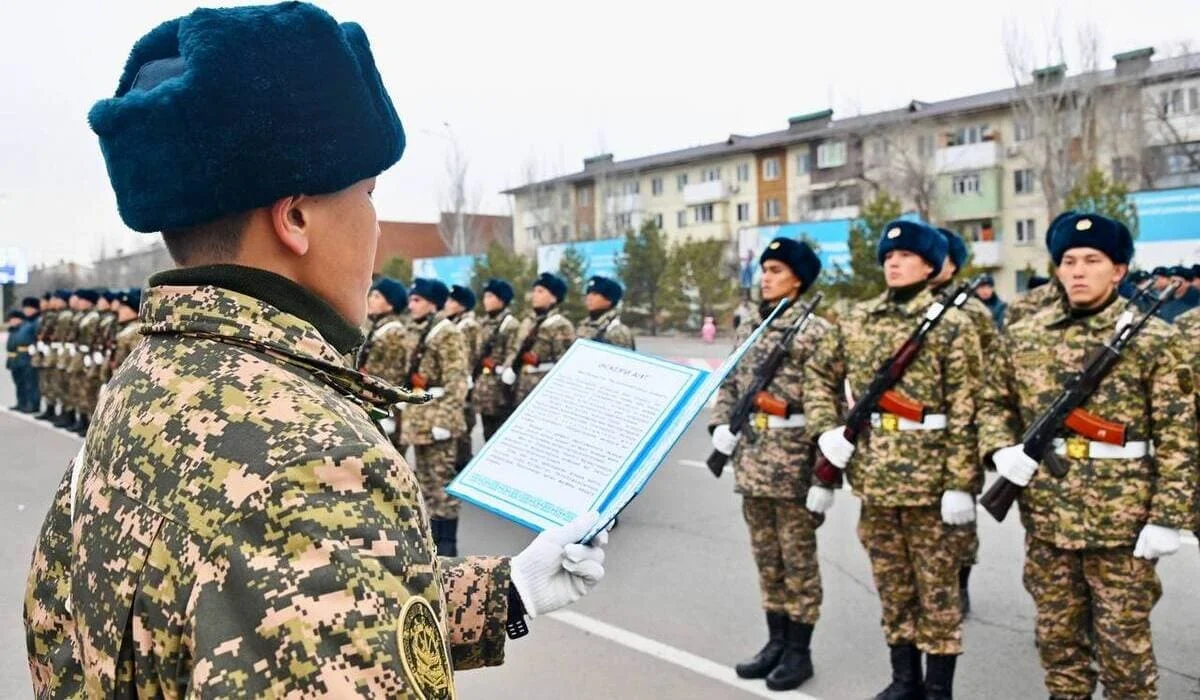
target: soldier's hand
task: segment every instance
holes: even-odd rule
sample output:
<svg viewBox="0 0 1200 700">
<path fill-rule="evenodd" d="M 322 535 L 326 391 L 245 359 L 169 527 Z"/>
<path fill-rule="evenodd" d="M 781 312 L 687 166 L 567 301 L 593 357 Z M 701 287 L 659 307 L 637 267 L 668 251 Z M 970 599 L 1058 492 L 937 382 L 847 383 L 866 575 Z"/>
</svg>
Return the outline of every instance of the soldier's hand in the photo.
<svg viewBox="0 0 1200 700">
<path fill-rule="evenodd" d="M 593 538 L 590 545 L 577 544 L 593 527 L 598 517 L 597 513 L 588 511 L 562 527 L 545 530 L 522 552 L 511 560 L 511 579 L 530 617 L 550 612 L 575 602 L 588 593 L 604 575 L 604 546 L 607 542 L 607 531 L 602 531 Z"/>
<path fill-rule="evenodd" d="M 973 496 L 965 491 L 951 490 L 943 493 L 941 504 L 941 515 L 943 522 L 949 525 L 963 525 L 976 521 L 976 506 Z"/>
<path fill-rule="evenodd" d="M 814 485 L 809 487 L 806 499 L 806 508 L 813 513 L 822 514 L 829 510 L 833 504 L 835 493 L 833 489 L 826 488 Z"/>
<path fill-rule="evenodd" d="M 432 436 L 435 441 L 441 442 L 450 439 L 451 435 L 450 431 L 444 428 L 436 426 L 431 429 Z"/>
<path fill-rule="evenodd" d="M 1012 483 L 1022 487 L 1027 486 L 1037 469 L 1038 462 L 1025 454 L 1023 445 L 1018 444 L 997 450 L 993 455 L 992 460 L 999 474 Z"/>
<path fill-rule="evenodd" d="M 514 372 L 512 368 L 505 368 L 501 376 L 501 381 L 506 385 L 510 386 L 516 383 L 517 377 L 516 373 Z"/>
<path fill-rule="evenodd" d="M 732 455 L 741 436 L 732 433 L 728 424 L 721 424 L 716 427 L 712 434 L 712 444 L 714 449 L 727 456 Z"/>
<path fill-rule="evenodd" d="M 1133 552 L 1134 556 L 1150 560 L 1174 554 L 1179 548 L 1181 543 L 1181 537 L 1178 530 L 1147 523 L 1140 532 Z"/>
<path fill-rule="evenodd" d="M 818 445 L 821 452 L 834 466 L 844 470 L 855 450 L 855 445 L 845 438 L 845 426 L 839 426 L 821 434 L 818 439 Z"/>
</svg>

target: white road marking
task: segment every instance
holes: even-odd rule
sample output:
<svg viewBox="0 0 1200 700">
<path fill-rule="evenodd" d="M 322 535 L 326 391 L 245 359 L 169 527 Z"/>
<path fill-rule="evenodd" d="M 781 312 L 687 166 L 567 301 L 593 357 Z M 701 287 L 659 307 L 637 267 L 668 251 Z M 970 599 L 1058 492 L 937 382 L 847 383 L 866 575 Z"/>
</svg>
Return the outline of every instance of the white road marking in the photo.
<svg viewBox="0 0 1200 700">
<path fill-rule="evenodd" d="M 698 460 L 683 459 L 678 461 L 678 464 L 688 467 L 702 468 L 706 469 L 708 468 L 706 462 Z"/>
<path fill-rule="evenodd" d="M 768 690 L 763 681 L 744 680 L 737 677 L 732 667 L 724 665 L 581 614 L 568 611 L 558 611 L 546 614 L 550 618 L 633 650 L 653 657 L 758 697 L 778 699 L 785 698 L 800 700 L 819 700 L 813 696 L 796 691 L 786 694 Z"/>
</svg>

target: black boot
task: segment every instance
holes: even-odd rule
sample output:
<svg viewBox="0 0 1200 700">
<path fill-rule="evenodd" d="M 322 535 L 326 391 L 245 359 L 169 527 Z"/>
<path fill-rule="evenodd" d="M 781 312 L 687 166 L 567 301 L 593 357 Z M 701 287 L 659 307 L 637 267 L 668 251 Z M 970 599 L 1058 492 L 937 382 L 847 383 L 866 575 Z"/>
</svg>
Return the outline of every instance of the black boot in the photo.
<svg viewBox="0 0 1200 700">
<path fill-rule="evenodd" d="M 77 417 L 75 412 L 64 408 L 60 415 L 53 423 L 54 426 L 60 428 L 69 428 L 77 422 Z"/>
<path fill-rule="evenodd" d="M 43 412 L 35 417 L 39 420 L 48 421 L 54 421 L 58 418 L 57 405 L 53 402 L 48 401 L 46 408 Z"/>
<path fill-rule="evenodd" d="M 87 431 L 90 425 L 90 419 L 85 415 L 81 413 L 77 422 L 71 430 L 81 437 L 86 437 Z"/>
<path fill-rule="evenodd" d="M 810 652 L 810 647 L 813 625 L 789 620 L 785 636 L 785 647 L 778 664 L 766 678 L 766 685 L 770 690 L 779 691 L 795 689 L 814 675 Z"/>
<path fill-rule="evenodd" d="M 926 700 L 951 700 L 957 656 L 951 655 L 939 655 L 931 654 L 926 657 L 925 694 Z"/>
<path fill-rule="evenodd" d="M 789 620 L 787 615 L 768 611 L 766 615 L 767 626 L 769 634 L 768 642 L 755 656 L 736 665 L 735 670 L 738 676 L 745 679 L 759 679 L 767 677 L 779 662 L 785 647 L 785 636 L 788 630 Z"/>
<path fill-rule="evenodd" d="M 455 557 L 458 556 L 457 543 L 457 534 L 458 518 L 442 520 L 442 538 L 438 544 L 438 552 L 439 556 Z"/>
<path fill-rule="evenodd" d="M 964 566 L 959 569 L 960 599 L 960 610 L 965 617 L 970 611 L 971 605 L 968 584 L 972 566 Z"/>
<path fill-rule="evenodd" d="M 922 676 L 921 653 L 914 644 L 909 643 L 890 646 L 890 657 L 893 673 L 892 683 L 874 698 L 876 700 L 924 700 L 925 696 Z"/>
</svg>

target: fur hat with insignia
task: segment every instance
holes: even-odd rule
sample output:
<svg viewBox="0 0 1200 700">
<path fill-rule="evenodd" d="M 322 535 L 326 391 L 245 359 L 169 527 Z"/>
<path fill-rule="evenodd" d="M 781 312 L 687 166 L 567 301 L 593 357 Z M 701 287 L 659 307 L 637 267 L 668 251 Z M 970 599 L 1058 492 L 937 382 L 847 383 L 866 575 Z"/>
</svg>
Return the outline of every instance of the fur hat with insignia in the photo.
<svg viewBox="0 0 1200 700">
<path fill-rule="evenodd" d="M 822 268 L 820 260 L 808 244 L 790 238 L 778 237 L 769 243 L 760 256 L 760 266 L 768 260 L 777 260 L 785 264 L 802 283 L 804 291 L 809 289 L 816 280 Z"/>
<path fill-rule="evenodd" d="M 954 232 L 944 228 L 936 229 L 946 238 L 948 247 L 948 256 L 950 260 L 954 265 L 957 271 L 962 269 L 966 263 L 969 256 L 969 252 L 965 242 L 959 235 Z"/>
<path fill-rule="evenodd" d="M 110 303 L 114 302 L 116 300 L 117 292 L 113 290 L 105 289 L 100 292 L 100 297 Z"/>
<path fill-rule="evenodd" d="M 1192 268 L 1188 266 L 1176 266 L 1171 269 L 1171 277 L 1178 277 L 1189 282 L 1194 280 L 1195 276 L 1192 271 Z"/>
<path fill-rule="evenodd" d="M 63 289 L 59 289 L 54 292 L 53 296 L 64 302 L 67 302 L 73 294 L 70 290 Z"/>
<path fill-rule="evenodd" d="M 877 250 L 877 261 L 882 265 L 888 253 L 894 250 L 906 250 L 923 258 L 933 269 L 931 276 L 939 275 L 948 252 L 947 238 L 934 228 L 922 223 L 906 220 L 895 220 L 886 225 L 880 238 Z"/>
<path fill-rule="evenodd" d="M 560 277 L 554 274 L 547 272 L 542 272 L 533 283 L 533 287 L 541 286 L 549 292 L 560 302 L 565 299 L 568 291 L 567 283 Z"/>
<path fill-rule="evenodd" d="M 428 278 L 414 278 L 412 286 L 409 295 L 421 297 L 433 303 L 438 309 L 442 309 L 449 295 L 449 290 L 445 284 L 439 280 Z"/>
<path fill-rule="evenodd" d="M 1170 268 L 1163 266 L 1158 266 L 1153 269 L 1152 274 L 1153 276 L 1158 277 L 1169 276 L 1170 272 Z"/>
<path fill-rule="evenodd" d="M 499 299 L 502 303 L 506 305 L 510 304 L 515 295 L 515 291 L 510 283 L 504 280 L 492 278 L 488 280 L 483 289 L 483 293 L 491 293 Z"/>
<path fill-rule="evenodd" d="M 449 292 L 449 298 L 454 300 L 466 309 L 470 310 L 474 308 L 476 304 L 476 297 L 473 291 L 467 287 L 455 284 L 451 286 Z"/>
<path fill-rule="evenodd" d="M 94 289 L 79 289 L 74 292 L 74 296 L 82 300 L 95 304 L 101 296 L 98 291 Z"/>
<path fill-rule="evenodd" d="M 623 296 L 623 287 L 615 280 L 602 276 L 594 276 L 589 279 L 586 289 L 586 293 L 594 293 L 604 297 L 612 304 L 615 305 L 619 303 Z"/>
<path fill-rule="evenodd" d="M 1051 231 L 1049 250 L 1055 266 L 1059 265 L 1066 251 L 1073 248 L 1087 247 L 1101 251 L 1117 264 L 1128 264 L 1133 257 L 1134 249 L 1132 237 L 1128 229 L 1123 223 L 1100 215 L 1071 212 L 1056 219 Z"/>
<path fill-rule="evenodd" d="M 371 289 L 379 292 L 396 311 L 402 311 L 407 306 L 408 300 L 408 292 L 403 283 L 389 277 L 381 277 L 372 285 Z"/>
<path fill-rule="evenodd" d="M 980 284 L 988 286 L 995 286 L 994 278 L 990 273 L 985 273 L 980 276 Z"/>
<path fill-rule="evenodd" d="M 365 32 L 355 23 L 338 24 L 328 13 L 308 3 L 287 2 L 274 5 L 217 9 L 202 8 L 157 26 L 134 44 L 113 98 L 97 101 L 88 114 L 89 125 L 98 136 L 122 220 L 135 231 L 152 232 L 204 224 L 220 217 L 262 207 L 289 195 L 332 193 L 379 174 L 399 160 L 405 147 L 404 130 L 378 73 Z"/>
</svg>

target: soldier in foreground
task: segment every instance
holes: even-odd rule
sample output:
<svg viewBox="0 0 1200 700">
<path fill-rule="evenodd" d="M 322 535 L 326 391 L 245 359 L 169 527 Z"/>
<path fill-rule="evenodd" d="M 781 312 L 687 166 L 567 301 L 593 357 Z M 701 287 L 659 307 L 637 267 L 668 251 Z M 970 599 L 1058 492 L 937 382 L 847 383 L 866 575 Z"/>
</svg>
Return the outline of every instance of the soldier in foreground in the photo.
<svg viewBox="0 0 1200 700">
<path fill-rule="evenodd" d="M 736 337 L 739 346 L 782 299 L 790 303 L 770 324 L 721 387 L 710 423 L 714 449 L 733 458 L 737 493 L 742 495 L 742 511 L 750 532 L 768 634 L 767 644 L 755 655 L 735 667 L 738 676 L 751 679 L 764 678 L 770 690 L 794 689 L 814 675 L 809 644 L 821 610 L 822 592 L 815 533 L 825 517 L 804 507 L 811 479 L 812 438 L 805 429 L 804 367 L 820 337 L 830 330 L 828 322 L 813 316 L 805 332 L 794 337 L 784 362 L 758 397 L 750 428 L 734 435 L 729 426 L 731 411 L 769 355 L 804 312 L 797 300 L 812 286 L 821 270 L 820 260 L 806 244 L 782 237 L 771 242 L 760 255 L 762 307 L 744 318 Z"/>
<path fill-rule="evenodd" d="M 869 556 L 882 607 L 882 624 L 892 664 L 892 683 L 876 697 L 881 700 L 940 699 L 951 697 L 957 657 L 962 653 L 962 617 L 958 579 L 960 548 L 949 537 L 949 528 L 969 524 L 975 517 L 974 489 L 979 477 L 971 427 L 979 382 L 972 370 L 980 349 L 972 322 L 965 315 L 949 313 L 933 328 L 894 391 L 928 410 L 923 420 L 917 422 L 883 410 L 873 416 L 870 428 L 856 445 L 848 440 L 840 420 L 843 385 L 848 399 L 865 390 L 879 366 L 897 350 L 924 319 L 935 300 L 928 285 L 938 275 L 947 255 L 947 241 L 937 230 L 916 222 L 896 221 L 885 226 L 877 252 L 889 290 L 877 298 L 855 304 L 823 340 L 805 366 L 805 408 L 810 430 L 817 434 L 819 450 L 833 466 L 844 471 L 853 490 L 863 501 L 857 533 Z M 831 489 L 815 485 L 809 492 L 809 506 L 823 513 L 834 499 Z M 922 654 L 926 654 L 926 669 L 922 678 Z"/>
<path fill-rule="evenodd" d="M 577 327 L 576 332 L 577 337 L 615 345 L 632 350 L 636 350 L 634 335 L 631 329 L 621 323 L 617 307 L 623 295 L 623 289 L 619 283 L 609 278 L 601 276 L 594 276 L 587 282 L 585 302 L 588 310 L 588 317 L 582 320 Z"/>
<path fill-rule="evenodd" d="M 555 274 L 543 272 L 534 282 L 532 292 L 533 315 L 523 322 L 516 342 L 505 362 L 505 368 L 501 376 L 503 383 L 514 388 L 512 406 L 518 405 L 553 367 L 575 340 L 575 330 L 571 321 L 558 312 L 557 306 L 565 297 L 568 292 L 567 283 Z"/>
<path fill-rule="evenodd" d="M 472 396 L 474 407 L 479 413 L 485 440 L 490 439 L 511 413 L 512 408 L 506 392 L 513 390 L 501 382 L 501 374 L 504 361 L 514 350 L 520 323 L 508 308 L 515 294 L 511 284 L 504 280 L 491 279 L 485 284 L 482 295 L 482 304 L 486 314 L 481 323 L 479 356 L 471 368 L 474 385 Z"/>
<path fill-rule="evenodd" d="M 100 101 L 90 112 L 124 222 L 138 232 L 160 231 L 179 268 L 152 276 L 141 308 L 146 338 L 112 376 L 87 439 L 62 480 L 35 547 L 25 599 L 26 641 L 35 694 L 44 697 L 220 697 L 349 696 L 423 699 L 455 697 L 452 670 L 502 663 L 507 630 L 519 637 L 525 613 L 540 615 L 584 596 L 603 575 L 601 548 L 575 544 L 597 519 L 594 513 L 542 534 L 518 557 L 437 558 L 416 478 L 375 422 L 392 404 L 417 398 L 353 368 L 349 359 L 359 342 L 379 229 L 371 197 L 376 175 L 400 159 L 405 136 L 359 25 L 338 23 L 312 4 L 197 11 L 156 27 L 133 47 L 114 98 Z"/>
<path fill-rule="evenodd" d="M 1020 497 L 1021 520 L 1026 532 L 1024 581 L 1037 609 L 1036 634 L 1047 689 L 1054 698 L 1091 698 L 1096 686 L 1095 660 L 1108 697 L 1155 698 L 1158 675 L 1151 643 L 1150 614 L 1162 591 L 1154 568 L 1157 558 L 1173 554 L 1180 547 L 1180 528 L 1192 527 L 1197 478 L 1193 381 L 1190 368 L 1171 351 L 1180 338 L 1169 326 L 1152 318 L 1083 406 L 1102 419 L 1125 427 L 1124 445 L 1097 441 L 1066 430 L 1056 451 L 1069 470 L 1062 479 L 1051 475 L 1025 452 L 1012 425 L 1027 426 L 1052 403 L 1066 382 L 1113 333 L 1126 305 L 1116 291 L 1133 255 L 1133 240 L 1124 224 L 1098 215 L 1075 214 L 1057 220 L 1048 245 L 1059 280 L 1067 295 L 1068 308 L 1050 307 L 1009 327 L 980 414 L 981 446 L 991 454 L 1000 476 L 1025 489 Z"/>
<path fill-rule="evenodd" d="M 469 462 L 472 456 L 472 434 L 476 421 L 476 410 L 473 402 L 474 376 L 473 370 L 478 364 L 482 347 L 481 328 L 473 310 L 477 301 L 474 292 L 468 288 L 457 284 L 451 286 L 444 310 L 447 319 L 454 323 L 462 335 L 466 353 L 468 377 L 468 390 L 464 405 L 465 431 L 458 437 L 455 464 L 456 472 L 461 471 Z"/>
</svg>

